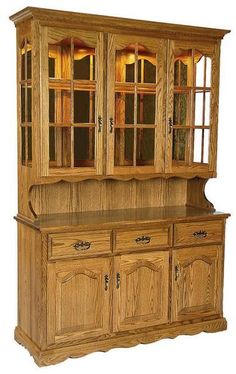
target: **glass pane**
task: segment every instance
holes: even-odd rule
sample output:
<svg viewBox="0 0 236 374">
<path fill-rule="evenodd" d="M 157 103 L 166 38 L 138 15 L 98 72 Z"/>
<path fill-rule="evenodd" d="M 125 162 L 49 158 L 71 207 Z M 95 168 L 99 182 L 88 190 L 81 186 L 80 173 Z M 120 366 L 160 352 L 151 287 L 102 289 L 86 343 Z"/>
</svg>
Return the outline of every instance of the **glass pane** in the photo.
<svg viewBox="0 0 236 374">
<path fill-rule="evenodd" d="M 210 124 L 210 96 L 211 96 L 210 92 L 205 92 L 205 111 L 204 124 L 207 126 L 211 125 Z"/>
<path fill-rule="evenodd" d="M 134 82 L 135 67 L 135 63 L 130 63 L 132 64 L 126 64 L 126 72 L 125 81 L 128 82 Z"/>
<path fill-rule="evenodd" d="M 95 50 L 96 49 L 87 47 L 82 41 L 78 39 L 73 39 L 74 45 L 74 79 L 89 80 L 94 80 L 95 78 Z"/>
<path fill-rule="evenodd" d="M 116 81 L 119 82 L 134 82 L 135 78 L 135 46 L 131 45 L 129 47 L 128 45 L 125 49 L 118 51 L 116 51 Z"/>
<path fill-rule="evenodd" d="M 49 61 L 48 61 L 49 63 L 49 67 L 48 65 L 49 71 L 49 77 L 51 78 L 55 78 L 55 58 L 49 57 Z"/>
<path fill-rule="evenodd" d="M 55 119 L 55 90 L 53 89 L 49 89 L 49 121 L 50 123 L 54 123 L 56 122 Z"/>
<path fill-rule="evenodd" d="M 204 146 L 203 162 L 205 163 L 209 163 L 209 139 L 210 133 L 209 129 L 205 129 L 204 132 L 204 143 L 203 148 Z"/>
<path fill-rule="evenodd" d="M 26 149 L 25 134 L 26 134 L 25 127 L 21 127 L 21 161 L 23 165 L 25 165 L 26 157 Z"/>
<path fill-rule="evenodd" d="M 138 94 L 137 97 L 137 123 L 140 124 L 154 124 L 155 122 L 155 99 L 156 95 L 154 94 Z"/>
<path fill-rule="evenodd" d="M 174 85 L 177 86 L 187 86 L 188 84 L 188 66 L 187 68 L 188 59 L 184 58 L 184 51 L 182 51 L 182 61 L 181 58 L 181 52 L 180 55 L 176 60 L 174 66 Z M 190 58 L 191 60 L 191 57 L 187 57 Z"/>
<path fill-rule="evenodd" d="M 195 125 L 204 125 L 209 126 L 210 122 L 210 92 L 202 92 L 200 91 L 195 93 Z"/>
<path fill-rule="evenodd" d="M 186 157 L 187 139 L 187 134 L 185 130 L 179 129 L 177 131 L 177 129 L 173 131 L 173 148 L 172 159 L 176 161 L 186 161 Z"/>
<path fill-rule="evenodd" d="M 31 87 L 28 87 L 27 90 L 27 122 L 32 122 L 32 91 Z"/>
<path fill-rule="evenodd" d="M 54 55 L 56 59 L 55 64 L 57 63 L 57 74 L 56 78 L 63 79 L 71 79 L 71 38 L 66 38 L 59 42 L 54 45 L 49 45 L 49 58 L 52 58 Z M 52 70 L 53 68 L 53 64 L 50 68 L 50 64 L 52 64 L 49 59 L 49 77 L 51 77 L 51 74 L 55 76 L 55 66 L 54 69 L 54 75 Z"/>
<path fill-rule="evenodd" d="M 194 162 L 203 163 L 208 163 L 209 161 L 209 129 L 196 129 L 194 132 L 194 149 L 193 160 Z"/>
<path fill-rule="evenodd" d="M 49 166 L 52 167 L 70 167 L 71 165 L 71 128 L 69 127 L 49 127 L 49 159 L 50 161 Z"/>
<path fill-rule="evenodd" d="M 138 50 L 138 82 L 141 83 L 156 83 L 156 54 L 154 53 L 149 52 L 145 47 L 139 45 Z"/>
<path fill-rule="evenodd" d="M 56 160 L 55 143 L 55 128 L 53 127 L 49 127 L 49 159 L 50 161 L 54 161 Z"/>
<path fill-rule="evenodd" d="M 28 162 L 31 162 L 32 160 L 32 128 L 30 127 L 27 128 L 28 138 Z"/>
<path fill-rule="evenodd" d="M 189 98 L 187 93 L 175 93 L 174 96 L 174 108 L 173 121 L 174 125 L 189 125 L 188 120 L 188 112 L 189 104 L 188 100 Z"/>
<path fill-rule="evenodd" d="M 123 129 L 115 129 L 115 166 L 123 166 L 127 165 L 132 166 L 133 164 L 134 138 L 134 130 L 130 128 L 127 128 Z"/>
<path fill-rule="evenodd" d="M 194 154 L 193 161 L 196 162 L 201 163 L 202 155 L 202 137 L 203 131 L 201 129 L 198 129 L 194 130 Z"/>
<path fill-rule="evenodd" d="M 94 165 L 94 160 L 95 138 L 95 128 L 91 128 L 88 127 L 84 128 L 74 128 L 74 166 L 77 167 L 93 167 Z"/>
<path fill-rule="evenodd" d="M 24 123 L 25 121 L 25 100 L 26 96 L 25 93 L 26 89 L 25 86 L 21 86 L 21 123 Z"/>
<path fill-rule="evenodd" d="M 58 142 L 56 138 L 57 149 L 56 147 L 57 166 L 66 167 L 70 167 L 71 165 L 71 128 L 65 127 L 61 127 L 63 128 L 58 128 L 56 129 L 57 133 L 56 135 L 58 139 Z"/>
<path fill-rule="evenodd" d="M 115 94 L 115 111 L 116 109 L 115 117 L 116 119 L 115 124 L 117 125 L 134 124 L 134 94 L 131 94 L 119 92 Z"/>
<path fill-rule="evenodd" d="M 75 90 L 74 93 L 74 123 L 93 123 L 96 121 L 94 120 L 95 114 L 95 93 L 90 91 L 83 91 Z"/>
<path fill-rule="evenodd" d="M 26 79 L 25 72 L 25 49 L 24 47 L 21 51 L 21 80 L 25 80 Z"/>
<path fill-rule="evenodd" d="M 198 62 L 196 64 L 196 86 L 199 87 L 203 87 L 204 85 L 204 80 L 205 64 L 205 57 L 202 56 Z"/>
<path fill-rule="evenodd" d="M 32 59 L 31 50 L 28 50 L 27 53 L 27 58 L 26 56 L 27 60 L 27 79 L 31 79 L 32 75 L 31 71 Z M 28 44 L 28 49 L 31 48 L 30 44 L 29 46 Z"/>
<path fill-rule="evenodd" d="M 197 51 L 196 52 L 196 56 L 197 54 L 196 61 L 196 86 L 199 87 L 210 87 L 211 85 L 211 58 L 204 56 L 202 56 L 201 52 Z M 199 57 L 199 61 L 198 59 Z"/>
<path fill-rule="evenodd" d="M 62 167 L 70 167 L 71 165 L 71 128 L 63 127 L 65 128 L 59 129 L 57 129 L 61 131 L 59 133 L 58 131 L 58 136 L 60 136 L 61 142 L 61 149 L 58 149 L 58 156 L 56 156 L 61 158 L 60 163 Z"/>
<path fill-rule="evenodd" d="M 211 58 L 207 57 L 206 58 L 206 87 L 211 87 L 211 77 L 212 63 Z"/>
<path fill-rule="evenodd" d="M 61 117 L 57 118 L 57 122 L 65 124 L 71 123 L 71 92 L 68 90 L 61 90 L 61 92 L 59 92 L 61 103 Z M 60 115 L 58 112 L 58 116 Z"/>
<path fill-rule="evenodd" d="M 136 160 L 136 164 L 139 165 L 153 165 L 154 163 L 154 150 L 155 146 L 154 145 L 155 133 L 155 129 L 150 128 L 146 129 L 145 128 L 143 129 L 137 129 L 137 145 Z"/>
</svg>

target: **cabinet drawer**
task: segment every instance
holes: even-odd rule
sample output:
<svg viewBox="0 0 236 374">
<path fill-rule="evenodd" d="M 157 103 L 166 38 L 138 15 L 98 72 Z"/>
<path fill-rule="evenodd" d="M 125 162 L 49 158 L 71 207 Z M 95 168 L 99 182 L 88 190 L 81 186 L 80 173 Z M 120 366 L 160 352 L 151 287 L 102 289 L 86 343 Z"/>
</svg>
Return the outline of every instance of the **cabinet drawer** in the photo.
<svg viewBox="0 0 236 374">
<path fill-rule="evenodd" d="M 162 247 L 167 247 L 171 246 L 171 225 L 167 225 L 163 226 L 160 226 L 156 228 L 150 229 L 143 229 L 143 228 L 132 230 L 127 231 L 121 230 L 117 230 L 115 234 L 115 251 L 124 251 L 132 249 L 137 250 L 142 250 L 151 247 L 157 248 Z"/>
<path fill-rule="evenodd" d="M 52 259 L 56 258 L 75 257 L 82 257 L 87 256 L 93 254 L 102 254 L 111 252 L 111 231 L 105 230 L 107 231 L 91 232 L 93 231 L 78 232 L 49 234 L 49 258 Z"/>
<path fill-rule="evenodd" d="M 190 223 L 179 223 L 174 225 L 174 246 L 178 246 L 194 244 L 215 243 L 219 242 L 220 244 L 223 240 L 223 221 L 217 221 L 192 222 Z"/>
</svg>

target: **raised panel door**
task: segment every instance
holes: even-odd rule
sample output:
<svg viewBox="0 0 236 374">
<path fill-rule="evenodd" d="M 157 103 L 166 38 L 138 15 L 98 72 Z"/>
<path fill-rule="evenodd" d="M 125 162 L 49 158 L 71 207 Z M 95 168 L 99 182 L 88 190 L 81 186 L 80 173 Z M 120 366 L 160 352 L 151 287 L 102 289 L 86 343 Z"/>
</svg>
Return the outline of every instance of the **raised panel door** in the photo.
<svg viewBox="0 0 236 374">
<path fill-rule="evenodd" d="M 173 251 L 172 287 L 172 321 L 180 321 L 220 314 L 221 312 L 222 288 L 222 272 L 223 250 L 222 246 L 213 245 L 211 246 L 195 247 L 176 250 Z"/>
<path fill-rule="evenodd" d="M 117 256 L 115 259 L 115 284 L 113 302 L 114 300 L 113 317 L 113 327 L 115 331 L 122 331 L 150 326 L 163 324 L 168 322 L 168 303 L 169 253 L 166 251 L 154 251 L 156 252 L 134 254 Z"/>
<path fill-rule="evenodd" d="M 109 319 L 109 300 L 111 291 L 110 286 L 110 259 L 83 259 L 76 261 L 67 261 L 48 264 L 48 280 L 47 284 L 48 300 L 48 343 L 54 343 L 68 341 L 101 335 L 108 333 L 110 328 Z"/>
</svg>

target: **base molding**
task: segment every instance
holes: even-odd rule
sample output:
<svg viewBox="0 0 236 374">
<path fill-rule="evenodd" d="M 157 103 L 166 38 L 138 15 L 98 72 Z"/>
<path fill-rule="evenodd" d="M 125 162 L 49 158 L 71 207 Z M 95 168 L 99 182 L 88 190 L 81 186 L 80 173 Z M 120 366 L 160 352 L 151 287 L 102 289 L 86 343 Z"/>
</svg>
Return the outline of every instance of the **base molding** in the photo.
<svg viewBox="0 0 236 374">
<path fill-rule="evenodd" d="M 23 331 L 19 326 L 16 327 L 15 332 L 15 340 L 29 351 L 38 366 L 45 366 L 59 363 L 69 358 L 77 358 L 93 352 L 100 351 L 105 352 L 113 348 L 120 348 L 131 347 L 140 344 L 145 344 L 154 342 L 164 338 L 174 338 L 180 335 L 194 335 L 203 332 L 207 332 L 209 333 L 223 331 L 227 329 L 227 322 L 225 318 L 220 318 L 218 319 L 189 324 L 174 326 L 168 326 L 168 328 L 155 327 L 152 331 L 134 334 L 130 334 L 120 337 L 119 336 L 110 338 L 104 340 L 67 346 L 63 347 L 44 350 L 42 351 Z"/>
</svg>

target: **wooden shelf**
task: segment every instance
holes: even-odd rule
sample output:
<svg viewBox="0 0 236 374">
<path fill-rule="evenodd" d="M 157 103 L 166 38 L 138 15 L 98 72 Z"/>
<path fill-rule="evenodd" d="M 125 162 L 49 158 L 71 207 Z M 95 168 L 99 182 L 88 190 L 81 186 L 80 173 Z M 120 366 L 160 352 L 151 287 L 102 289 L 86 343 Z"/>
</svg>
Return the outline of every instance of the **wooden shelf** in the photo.
<svg viewBox="0 0 236 374">
<path fill-rule="evenodd" d="M 122 209 L 116 210 L 94 211 L 73 213 L 41 215 L 35 222 L 30 223 L 31 226 L 43 232 L 53 232 L 66 230 L 70 229 L 70 230 L 90 228 L 95 229 L 108 227 L 111 228 L 121 226 L 140 224 L 150 224 L 173 221 L 198 220 L 204 220 L 216 218 L 216 219 L 229 217 L 229 214 L 216 211 L 213 212 L 208 210 L 186 206 L 172 206 L 168 207 L 149 208 L 135 209 Z M 22 222 L 24 219 L 18 216 L 16 219 Z"/>
</svg>

